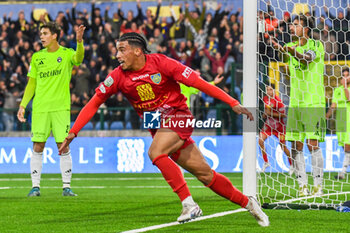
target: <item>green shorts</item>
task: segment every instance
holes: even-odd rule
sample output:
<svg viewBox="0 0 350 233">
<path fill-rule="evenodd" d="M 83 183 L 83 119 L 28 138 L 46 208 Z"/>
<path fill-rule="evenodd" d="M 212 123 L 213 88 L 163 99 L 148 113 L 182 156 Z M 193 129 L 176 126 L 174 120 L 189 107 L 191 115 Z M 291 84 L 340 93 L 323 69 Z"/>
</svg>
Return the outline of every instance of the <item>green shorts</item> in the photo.
<svg viewBox="0 0 350 233">
<path fill-rule="evenodd" d="M 286 132 L 286 137 L 285 137 L 287 141 L 297 141 L 304 142 L 305 139 L 314 139 L 320 141 L 324 141 L 325 134 L 326 130 L 325 111 L 324 107 L 312 107 L 308 108 L 289 108 L 288 111 L 287 123 Z"/>
<path fill-rule="evenodd" d="M 58 143 L 62 143 L 67 136 L 70 129 L 70 113 L 69 109 L 64 111 L 48 112 L 39 113 L 33 112 L 32 117 L 32 127 L 31 132 L 32 136 L 31 140 L 34 142 L 46 142 L 51 132 L 51 130 L 57 144 Z"/>
<path fill-rule="evenodd" d="M 344 146 L 346 144 L 350 145 L 350 111 L 347 111 L 347 108 L 337 108 L 336 113 L 336 133 L 338 141 L 338 143 L 340 146 Z"/>
</svg>

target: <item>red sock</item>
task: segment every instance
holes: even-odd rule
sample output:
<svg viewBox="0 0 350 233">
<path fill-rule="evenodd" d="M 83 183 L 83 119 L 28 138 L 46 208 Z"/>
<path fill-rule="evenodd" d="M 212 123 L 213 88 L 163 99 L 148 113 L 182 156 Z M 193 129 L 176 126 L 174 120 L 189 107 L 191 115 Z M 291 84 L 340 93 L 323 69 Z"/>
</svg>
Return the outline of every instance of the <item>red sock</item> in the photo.
<svg viewBox="0 0 350 233">
<path fill-rule="evenodd" d="M 181 172 L 180 168 L 176 165 L 174 161 L 169 158 L 167 154 L 163 154 L 158 156 L 152 161 L 154 165 L 156 165 L 161 172 L 163 176 L 168 183 L 172 188 L 174 192 L 178 195 L 181 201 L 182 201 L 191 195 L 186 182 Z"/>
<path fill-rule="evenodd" d="M 262 152 L 263 157 L 264 161 L 264 162 L 268 163 L 268 161 L 267 154 L 264 152 Z"/>
<path fill-rule="evenodd" d="M 288 158 L 289 164 L 292 165 L 292 159 L 290 158 Z"/>
<path fill-rule="evenodd" d="M 212 181 L 206 186 L 208 187 L 216 193 L 221 196 L 229 200 L 234 203 L 238 204 L 239 205 L 243 208 L 248 204 L 248 197 L 246 196 L 242 193 L 236 188 L 233 185 L 228 178 L 218 173 L 216 173 L 213 169 L 213 176 L 214 174 Z"/>
</svg>

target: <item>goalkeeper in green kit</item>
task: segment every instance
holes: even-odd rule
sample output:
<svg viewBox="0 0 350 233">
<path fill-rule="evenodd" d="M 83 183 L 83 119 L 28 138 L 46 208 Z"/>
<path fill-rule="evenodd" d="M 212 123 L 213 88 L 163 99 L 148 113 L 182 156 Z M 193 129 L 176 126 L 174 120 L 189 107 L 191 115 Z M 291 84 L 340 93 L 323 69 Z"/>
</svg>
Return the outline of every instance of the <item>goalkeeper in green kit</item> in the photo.
<svg viewBox="0 0 350 233">
<path fill-rule="evenodd" d="M 23 122 L 27 121 L 24 117 L 25 109 L 30 100 L 33 98 L 32 124 L 31 130 L 33 145 L 33 151 L 30 164 L 32 184 L 32 188 L 28 196 L 40 196 L 40 180 L 42 168 L 42 157 L 45 144 L 52 131 L 52 133 L 59 149 L 67 134 L 70 128 L 70 83 L 72 70 L 74 65 L 79 65 L 83 62 L 84 55 L 83 36 L 85 28 L 83 25 L 79 26 L 76 32 L 77 47 L 75 51 L 71 49 L 60 46 L 58 42 L 61 30 L 58 25 L 53 22 L 50 22 L 40 27 L 40 39 L 44 49 L 33 54 L 29 70 L 27 75 L 29 78 L 17 115 L 19 121 Z M 72 159 L 70 150 L 68 147 L 60 157 L 60 166 L 62 175 L 63 187 L 63 196 L 77 196 L 71 189 L 70 185 L 72 174 Z"/>
<path fill-rule="evenodd" d="M 303 15 L 297 15 L 290 27 L 292 37 L 292 41 L 283 47 L 274 41 L 272 43 L 281 53 L 283 61 L 288 64 L 290 76 L 290 99 L 287 122 L 286 139 L 292 142 L 292 157 L 294 160 L 296 177 L 299 185 L 299 195 L 300 197 L 309 195 L 308 182 L 305 166 L 305 162 L 303 150 L 303 146 L 305 139 L 312 158 L 312 173 L 314 181 L 312 191 L 312 195 L 322 195 L 323 173 L 324 162 L 322 152 L 319 146 L 319 142 L 324 140 L 325 120 L 325 99 L 324 80 L 323 76 L 324 72 L 324 48 L 321 42 L 310 38 L 309 35 L 313 27 L 313 23 L 311 19 Z"/>
</svg>

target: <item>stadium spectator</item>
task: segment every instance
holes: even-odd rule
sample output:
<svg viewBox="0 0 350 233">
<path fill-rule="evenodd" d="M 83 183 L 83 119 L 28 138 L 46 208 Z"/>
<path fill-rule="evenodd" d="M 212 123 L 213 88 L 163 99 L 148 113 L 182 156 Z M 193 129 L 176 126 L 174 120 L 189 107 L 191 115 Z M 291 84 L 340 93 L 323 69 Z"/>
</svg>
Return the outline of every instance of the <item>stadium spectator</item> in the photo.
<svg viewBox="0 0 350 233">
<path fill-rule="evenodd" d="M 14 109 L 18 108 L 17 100 L 19 96 L 19 89 L 15 87 L 14 83 L 11 83 L 11 87 L 10 85 L 9 89 L 5 83 L 1 83 L 1 86 L 0 86 L 2 94 L 4 95 L 4 102 L 2 114 L 2 120 L 4 124 L 5 131 L 13 131 L 14 129 L 15 122 L 15 118 Z"/>
<path fill-rule="evenodd" d="M 173 48 L 172 45 L 168 46 L 170 53 L 174 59 L 178 60 L 181 64 L 183 64 L 187 66 L 191 66 L 193 60 L 196 54 L 197 50 L 197 46 L 194 46 L 193 50 L 192 51 L 188 51 L 181 53 L 181 56 L 178 56 L 177 53 L 174 48 Z M 174 46 L 176 46 L 176 42 L 174 40 Z M 169 45 L 170 44 L 173 42 L 169 41 Z"/>
<path fill-rule="evenodd" d="M 291 23 L 291 17 L 289 12 L 284 12 L 283 17 L 283 19 L 279 22 L 278 29 L 279 36 L 278 37 L 279 41 L 281 41 L 284 43 L 282 44 L 288 43 L 291 41 L 290 34 L 289 26 Z"/>
<path fill-rule="evenodd" d="M 229 43 L 226 48 L 226 52 L 222 58 L 220 52 L 216 52 L 215 55 L 216 56 L 211 56 L 208 50 L 208 49 L 205 48 L 203 49 L 204 53 L 209 59 L 211 63 L 211 72 L 216 75 L 218 67 L 225 67 L 225 63 L 231 51 L 232 47 Z"/>
<path fill-rule="evenodd" d="M 187 39 L 185 38 L 186 34 L 185 17 L 182 11 L 182 3 L 180 3 L 179 6 L 179 16 L 177 20 L 176 15 L 173 8 L 171 6 L 170 9 L 171 13 L 173 18 L 175 19 L 175 23 L 173 27 L 174 28 L 174 32 L 173 39 L 178 43 Z"/>
<path fill-rule="evenodd" d="M 290 95 L 290 99 L 287 124 L 286 140 L 292 141 L 292 157 L 295 162 L 295 172 L 299 186 L 299 196 L 305 196 L 309 195 L 308 182 L 305 166 L 305 160 L 303 150 L 303 144 L 305 139 L 312 158 L 312 172 L 314 183 L 312 195 L 323 195 L 323 158 L 322 151 L 319 146 L 319 141 L 323 141 L 324 134 L 325 104 L 325 95 L 323 73 L 324 75 L 324 51 L 323 44 L 319 41 L 310 38 L 311 29 L 313 28 L 313 23 L 309 18 L 304 15 L 299 15 L 294 19 L 290 29 L 292 37 L 292 41 L 283 47 L 275 41 L 271 40 L 275 47 L 281 52 L 282 60 L 288 63 L 289 70 L 291 78 Z"/>
<path fill-rule="evenodd" d="M 60 33 L 60 29 L 57 24 L 50 22 L 40 27 L 40 39 L 45 49 L 33 55 L 31 62 L 31 68 L 28 73 L 29 80 L 25 90 L 24 95 L 19 107 L 17 115 L 19 121 L 23 122 L 27 121 L 24 117 L 25 109 L 30 100 L 34 97 L 33 101 L 32 122 L 32 131 L 33 151 L 30 162 L 32 183 L 32 189 L 27 196 L 40 196 L 40 182 L 42 166 L 42 157 L 46 141 L 52 130 L 58 149 L 67 134 L 67 130 L 70 126 L 70 96 L 69 87 L 73 65 L 79 65 L 83 60 L 84 55 L 83 36 L 85 28 L 83 25 L 79 26 L 76 37 L 77 41 L 77 51 L 59 46 L 58 42 Z M 72 175 L 72 160 L 71 153 L 69 148 L 65 148 L 60 157 L 60 166 L 62 175 L 63 187 L 63 196 L 76 196 L 70 188 L 70 184 Z"/>
<path fill-rule="evenodd" d="M 105 103 L 108 108 L 120 108 L 118 109 L 114 109 L 109 112 L 110 116 L 109 117 L 110 124 L 116 121 L 120 121 L 124 123 L 125 124 L 124 127 L 126 126 L 126 115 L 125 108 L 129 107 L 129 103 L 125 100 L 122 94 L 120 92 L 116 94 L 111 96 Z M 120 109 L 123 108 L 125 109 Z"/>
<path fill-rule="evenodd" d="M 114 38 L 118 38 L 120 33 L 120 29 L 122 24 L 122 21 L 119 16 L 117 12 L 113 13 L 113 18 L 110 18 L 108 14 L 110 9 L 110 6 L 107 6 L 105 10 L 104 16 L 105 22 L 110 24 L 112 28 L 112 37 Z"/>
<path fill-rule="evenodd" d="M 72 91 L 75 95 L 79 97 L 81 96 L 88 95 L 90 92 L 90 78 L 91 74 L 90 71 L 85 64 L 82 64 L 80 67 L 79 65 L 76 75 L 72 76 L 72 81 L 75 83 L 74 88 Z"/>
<path fill-rule="evenodd" d="M 166 120 L 170 115 L 172 121 L 192 119 L 192 114 L 188 109 L 185 101 L 185 97 L 181 94 L 178 82 L 194 87 L 224 101 L 231 106 L 233 111 L 239 114 L 245 114 L 252 121 L 253 115 L 237 101 L 218 88 L 209 84 L 200 78 L 199 74 L 178 62 L 163 55 L 157 54 L 147 55 L 147 43 L 143 37 L 136 33 L 123 34 L 117 44 L 118 52 L 117 57 L 121 65 L 111 73 L 105 81 L 96 89 L 96 93 L 80 113 L 68 136 L 58 151 L 62 153 L 83 127 L 93 116 L 97 111 L 100 105 L 106 101 L 110 96 L 120 91 L 126 96 L 140 116 L 147 111 L 157 111 L 153 117 L 161 117 Z M 261 226 L 269 226 L 268 218 L 261 209 L 255 198 L 246 196 L 233 186 L 229 179 L 211 169 L 191 138 L 193 128 L 184 128 L 174 127 L 166 128 L 162 127 L 158 129 L 150 129 L 153 139 L 148 154 L 154 165 L 158 167 L 167 182 L 177 194 L 183 204 L 183 210 L 177 222 L 185 222 L 202 215 L 202 211 L 193 200 L 185 180 L 176 162 L 182 167 L 194 175 L 205 185 L 218 194 L 233 202 L 247 209 L 257 220 Z M 160 74 L 151 77 L 147 74 Z"/>
<path fill-rule="evenodd" d="M 200 12 L 200 16 L 198 13 L 199 9 L 198 9 L 199 7 L 197 3 L 195 3 L 196 9 L 195 11 L 189 12 L 189 4 L 187 1 L 185 4 L 185 17 L 189 19 L 190 22 L 193 26 L 197 32 L 202 28 L 203 22 L 205 17 L 206 9 L 206 4 L 207 3 L 203 2 L 203 8 L 201 14 Z M 187 36 L 187 40 L 193 40 L 193 36 L 191 32 L 189 32 Z"/>
<path fill-rule="evenodd" d="M 336 130 L 337 138 L 339 146 L 343 147 L 345 152 L 344 157 L 342 169 L 334 178 L 337 179 L 344 179 L 347 171 L 347 168 L 350 164 L 350 133 L 349 135 L 350 128 L 350 124 L 348 116 L 349 109 L 350 93 L 349 86 L 350 88 L 350 77 L 349 68 L 345 67 L 347 68 L 343 68 L 342 73 L 341 85 L 334 90 L 332 99 L 332 103 L 326 115 L 326 119 L 330 118 L 334 111 L 336 111 Z"/>
</svg>

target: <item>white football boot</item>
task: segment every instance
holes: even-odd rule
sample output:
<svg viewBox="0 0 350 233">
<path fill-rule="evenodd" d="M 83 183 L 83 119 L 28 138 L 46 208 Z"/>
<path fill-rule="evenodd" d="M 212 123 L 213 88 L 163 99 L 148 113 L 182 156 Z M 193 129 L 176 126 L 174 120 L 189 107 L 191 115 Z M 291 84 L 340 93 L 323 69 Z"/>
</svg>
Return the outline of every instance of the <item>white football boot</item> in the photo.
<svg viewBox="0 0 350 233">
<path fill-rule="evenodd" d="M 257 221 L 260 226 L 265 227 L 269 226 L 270 224 L 268 216 L 263 212 L 258 202 L 254 197 L 250 196 L 249 198 L 248 196 L 249 201 L 246 207 L 245 207 L 250 213 Z"/>
<path fill-rule="evenodd" d="M 193 204 L 195 205 L 184 204 L 181 215 L 177 218 L 177 221 L 180 223 L 184 223 L 196 218 L 200 216 L 202 216 L 202 211 L 197 203 Z"/>
</svg>

